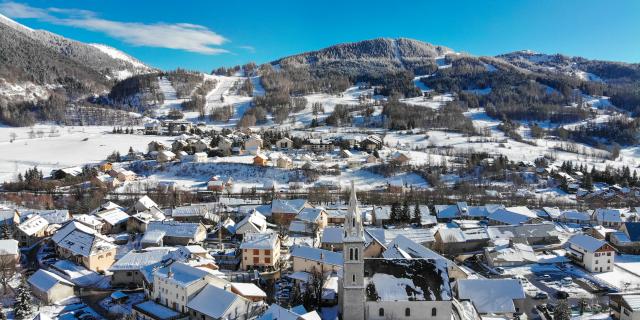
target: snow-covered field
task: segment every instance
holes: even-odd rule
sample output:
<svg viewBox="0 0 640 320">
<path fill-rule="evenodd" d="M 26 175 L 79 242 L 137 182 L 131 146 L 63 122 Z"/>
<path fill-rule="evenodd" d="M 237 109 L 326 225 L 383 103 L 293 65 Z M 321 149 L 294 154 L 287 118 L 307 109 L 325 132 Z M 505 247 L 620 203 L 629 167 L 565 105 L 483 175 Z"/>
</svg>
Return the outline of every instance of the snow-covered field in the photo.
<svg viewBox="0 0 640 320">
<path fill-rule="evenodd" d="M 79 166 L 89 163 L 97 163 L 103 160 L 114 151 L 118 151 L 122 154 L 126 154 L 131 146 L 135 150 L 146 151 L 148 143 L 154 140 L 169 141 L 174 138 L 169 137 L 136 135 L 112 134 L 112 127 L 93 126 L 75 127 L 37 125 L 33 127 L 0 127 L 0 181 L 4 181 L 14 179 L 18 173 L 23 172 L 27 169 L 36 166 L 46 175 L 53 169 L 75 166 Z M 16 137 L 15 141 L 11 142 L 13 133 Z M 40 138 L 39 132 L 43 133 Z M 29 133 L 33 130 L 33 134 Z"/>
</svg>

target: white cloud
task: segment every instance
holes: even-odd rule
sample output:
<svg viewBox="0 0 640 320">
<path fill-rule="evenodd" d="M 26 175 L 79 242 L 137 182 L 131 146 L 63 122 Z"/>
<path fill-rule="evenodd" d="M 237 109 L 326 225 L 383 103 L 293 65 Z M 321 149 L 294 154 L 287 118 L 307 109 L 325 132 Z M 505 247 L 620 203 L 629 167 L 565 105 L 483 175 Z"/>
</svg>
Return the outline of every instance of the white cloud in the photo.
<svg viewBox="0 0 640 320">
<path fill-rule="evenodd" d="M 134 22 L 122 22 L 103 19 L 98 17 L 94 12 L 80 9 L 42 8 L 37 8 L 14 2 L 2 2 L 0 6 L 0 12 L 12 18 L 31 18 L 59 25 L 64 25 L 103 33 L 132 45 L 176 49 L 205 54 L 217 54 L 229 52 L 225 49 L 217 47 L 229 41 L 224 37 L 210 30 L 205 26 L 187 23 L 156 23 L 150 24 Z"/>
</svg>

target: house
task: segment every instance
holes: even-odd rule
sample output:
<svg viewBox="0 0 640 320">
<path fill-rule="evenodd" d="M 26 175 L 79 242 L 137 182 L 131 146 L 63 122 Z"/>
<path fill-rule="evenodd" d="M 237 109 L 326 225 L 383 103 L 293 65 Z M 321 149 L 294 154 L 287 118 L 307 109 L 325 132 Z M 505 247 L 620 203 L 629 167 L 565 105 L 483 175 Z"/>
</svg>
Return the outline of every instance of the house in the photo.
<svg viewBox="0 0 640 320">
<path fill-rule="evenodd" d="M 168 162 L 173 160 L 176 158 L 176 154 L 170 151 L 166 150 L 161 150 L 163 151 L 158 151 L 157 155 L 156 160 L 160 163 Z"/>
<path fill-rule="evenodd" d="M 327 227 L 322 230 L 322 234 L 320 240 L 320 245 L 322 249 L 334 251 L 342 251 L 342 244 L 343 244 L 342 240 L 343 228 L 341 227 Z"/>
<path fill-rule="evenodd" d="M 14 237 L 18 240 L 21 247 L 29 247 L 40 241 L 45 237 L 48 236 L 47 232 L 47 228 L 49 224 L 47 220 L 38 215 L 34 215 L 29 218 L 17 226 Z"/>
<path fill-rule="evenodd" d="M 372 154 L 369 154 L 366 158 L 365 162 L 368 163 L 377 163 L 381 160 L 379 158 Z"/>
<path fill-rule="evenodd" d="M 118 179 L 118 181 L 123 182 L 131 181 L 135 180 L 137 176 L 135 172 L 128 170 L 118 170 L 116 177 L 114 177 Z"/>
<path fill-rule="evenodd" d="M 617 229 L 621 227 L 624 222 L 632 215 L 625 209 L 597 208 L 594 214 L 594 219 L 597 224 L 605 227 L 609 227 Z"/>
<path fill-rule="evenodd" d="M 487 216 L 490 225 L 510 225 L 529 224 L 543 221 L 537 215 L 536 213 L 532 211 L 525 207 L 511 207 L 509 208 L 499 209 L 492 212 Z"/>
<path fill-rule="evenodd" d="M 320 231 L 327 226 L 328 221 L 328 217 L 326 211 L 322 208 L 304 208 L 295 218 L 295 220 L 291 222 L 289 230 L 295 233 L 309 235 L 314 235 Z M 294 224 L 298 227 L 293 229 Z"/>
<path fill-rule="evenodd" d="M 606 242 L 587 235 L 578 234 L 573 236 L 567 241 L 566 248 L 567 253 L 566 256 L 573 260 L 577 264 L 583 267 L 590 272 L 607 272 L 613 270 L 615 255 L 615 249 Z"/>
<path fill-rule="evenodd" d="M 161 221 L 166 219 L 165 215 L 163 211 L 154 207 L 152 209 L 141 212 L 136 213 L 131 216 L 127 222 L 127 232 L 132 233 L 142 233 L 146 232 L 148 225 L 151 221 Z"/>
<path fill-rule="evenodd" d="M 160 121 L 156 120 L 153 121 L 149 122 L 148 122 L 144 124 L 144 131 L 146 135 L 156 135 L 160 134 L 162 130 L 162 126 Z"/>
<path fill-rule="evenodd" d="M 78 222 L 96 231 L 97 232 L 101 232 L 104 222 L 96 216 L 94 215 L 81 214 L 83 215 L 75 215 L 74 217 L 74 221 Z"/>
<path fill-rule="evenodd" d="M 458 254 L 468 252 L 480 251 L 488 244 L 489 236 L 484 228 L 471 229 L 463 230 L 459 228 L 448 228 L 446 229 L 442 228 L 437 231 L 435 235 L 435 248 L 440 252 L 444 254 Z"/>
<path fill-rule="evenodd" d="M 20 215 L 19 215 L 17 210 L 13 209 L 4 209 L 0 210 L 0 225 L 4 225 L 8 226 L 12 230 L 16 225 L 20 223 Z"/>
<path fill-rule="evenodd" d="M 130 251 L 112 265 L 108 270 L 112 272 L 111 281 L 111 287 L 141 287 L 143 284 L 144 278 L 142 269 L 149 267 L 160 266 L 164 263 L 168 262 L 172 257 L 171 252 L 175 249 L 169 248 L 159 248 L 149 251 Z"/>
<path fill-rule="evenodd" d="M 207 190 L 217 192 L 221 192 L 225 190 L 225 185 L 224 181 L 218 180 L 211 180 L 207 182 Z"/>
<path fill-rule="evenodd" d="M 311 151 L 317 153 L 324 153 L 333 151 L 334 147 L 333 143 L 332 142 L 328 140 L 318 139 L 309 139 L 303 144 L 303 148 L 306 150 Z"/>
<path fill-rule="evenodd" d="M 240 235 L 251 233 L 263 233 L 267 232 L 267 225 L 266 217 L 258 212 L 257 210 L 253 210 L 251 213 L 246 216 L 239 222 L 234 225 L 235 234 Z"/>
<path fill-rule="evenodd" d="M 120 233 L 126 231 L 128 221 L 130 217 L 128 214 L 119 208 L 112 208 L 114 209 L 105 210 L 100 212 L 96 214 L 97 216 L 103 223 L 101 230 L 101 234 L 107 234 Z"/>
<path fill-rule="evenodd" d="M 588 225 L 591 221 L 591 217 L 588 213 L 575 210 L 568 210 L 560 213 L 556 220 L 561 222 L 568 223 L 573 223 L 581 225 Z"/>
<path fill-rule="evenodd" d="M 408 163 L 411 159 L 408 154 L 404 152 L 396 151 L 396 152 L 392 154 L 390 158 L 390 162 L 399 165 L 404 165 Z"/>
<path fill-rule="evenodd" d="M 142 247 L 158 244 L 171 246 L 176 245 L 185 245 L 201 243 L 206 237 L 206 229 L 202 223 L 190 223 L 175 221 L 150 221 L 147 227 L 147 230 L 141 240 Z"/>
<path fill-rule="evenodd" d="M 281 139 L 276 141 L 276 147 L 279 149 L 288 150 L 293 148 L 293 141 L 287 137 L 285 137 Z"/>
<path fill-rule="evenodd" d="M 41 301 L 46 304 L 52 304 L 64 301 L 74 296 L 74 285 L 60 276 L 44 269 L 39 269 L 28 279 L 33 295 L 35 296 Z"/>
<path fill-rule="evenodd" d="M 209 148 L 209 144 L 206 140 L 202 139 L 197 139 L 196 141 L 191 144 L 196 154 L 197 153 L 206 154 L 206 152 Z"/>
<path fill-rule="evenodd" d="M 611 310 L 611 318 L 618 320 L 636 320 L 640 319 L 640 294 L 636 292 L 627 293 L 624 292 L 620 293 L 609 293 L 609 306 Z"/>
<path fill-rule="evenodd" d="M 531 245 L 546 245 L 559 243 L 560 241 L 559 237 L 560 233 L 556 228 L 555 224 L 551 223 L 540 223 L 536 224 L 511 225 L 499 226 L 490 226 L 486 229 L 490 239 L 494 242 L 500 240 L 513 241 L 521 243 L 525 243 Z"/>
<path fill-rule="evenodd" d="M 446 267 L 442 260 L 420 259 L 364 259 L 364 284 L 367 289 L 364 297 L 364 310 L 356 304 L 352 304 L 343 302 L 343 317 L 345 308 L 351 308 L 362 311 L 365 319 L 438 319 L 447 320 L 451 318 L 452 306 L 452 294 Z"/>
<path fill-rule="evenodd" d="M 640 222 L 625 222 L 620 229 L 620 231 L 612 232 L 610 235 L 610 239 L 611 243 L 615 246 L 617 250 L 626 253 L 632 254 L 636 254 L 640 253 Z"/>
<path fill-rule="evenodd" d="M 245 319 L 248 314 L 252 314 L 257 307 L 252 301 L 232 292 L 232 291 L 209 284 L 207 284 L 204 288 L 191 299 L 187 304 L 190 319 L 195 320 L 215 320 L 238 319 Z"/>
<path fill-rule="evenodd" d="M 202 163 L 207 162 L 208 157 L 207 153 L 203 152 L 195 152 L 191 157 L 191 161 L 197 163 Z"/>
<path fill-rule="evenodd" d="M 141 212 L 149 210 L 153 208 L 159 208 L 159 206 L 151 199 L 147 196 L 146 195 L 137 200 L 133 207 L 136 212 Z"/>
<path fill-rule="evenodd" d="M 242 270 L 273 268 L 276 264 L 280 257 L 280 239 L 277 233 L 248 233 L 243 235 L 243 240 L 240 246 L 242 255 L 241 266 Z"/>
<path fill-rule="evenodd" d="M 262 154 L 256 154 L 253 159 L 253 164 L 255 165 L 262 166 L 266 166 L 268 162 L 268 157 Z"/>
<path fill-rule="evenodd" d="M 245 140 L 244 145 L 245 150 L 253 150 L 260 151 L 260 150 L 263 146 L 263 140 L 260 136 L 256 134 L 252 134 Z"/>
<path fill-rule="evenodd" d="M 296 246 L 292 248 L 290 255 L 293 261 L 293 272 L 319 272 L 323 274 L 327 272 L 337 272 L 341 269 L 344 262 L 343 261 L 342 253 L 340 253 L 322 249 L 303 246 Z"/>
<path fill-rule="evenodd" d="M 9 261 L 15 261 L 15 263 L 19 263 L 20 255 L 19 246 L 17 241 L 13 239 L 4 239 L 0 241 L 0 261 L 6 262 Z"/>
<path fill-rule="evenodd" d="M 70 167 L 66 168 L 63 168 L 51 171 L 51 177 L 54 179 L 60 179 L 71 178 L 76 177 L 82 175 L 83 171 L 84 170 L 80 167 Z"/>
<path fill-rule="evenodd" d="M 470 301 L 480 315 L 499 315 L 513 318 L 514 314 L 523 310 L 524 304 L 523 304 L 526 297 L 524 290 L 520 282 L 515 279 L 463 279 L 456 282 L 458 299 L 462 301 Z"/>
<path fill-rule="evenodd" d="M 206 268 L 195 267 L 182 262 L 175 262 L 171 264 L 157 269 L 153 273 L 153 290 L 150 297 L 158 303 L 181 313 L 185 314 L 189 313 L 188 305 L 201 290 L 207 285 L 212 284 L 223 288 L 228 282 L 216 276 Z M 217 303 L 211 303 L 217 299 L 213 299 L 208 302 L 211 305 L 217 305 Z M 192 317 L 199 320 L 199 317 Z"/>
<path fill-rule="evenodd" d="M 309 207 L 305 199 L 294 199 L 290 200 L 274 199 L 271 206 L 272 217 L 276 223 L 284 225 L 288 225 L 304 208 Z"/>
<path fill-rule="evenodd" d="M 520 243 L 515 243 L 507 241 L 500 241 L 493 247 L 486 247 L 484 251 L 484 256 L 490 267 L 503 267 L 520 266 L 528 264 L 537 263 L 538 260 L 532 247 L 526 244 Z"/>
<path fill-rule="evenodd" d="M 231 282 L 231 292 L 232 292 L 240 296 L 253 302 L 266 301 L 267 295 L 261 288 L 256 285 L 252 283 L 245 283 Z"/>
<path fill-rule="evenodd" d="M 98 167 L 99 170 L 106 173 L 113 169 L 113 164 L 110 162 L 102 162 Z"/>
<path fill-rule="evenodd" d="M 149 300 L 132 305 L 132 318 L 139 320 L 181 320 L 187 318 L 178 312 L 159 304 Z"/>
<path fill-rule="evenodd" d="M 291 159 L 291 158 L 288 157 L 283 155 L 276 160 L 276 164 L 278 168 L 285 169 L 290 169 L 293 163 Z"/>
<path fill-rule="evenodd" d="M 382 140 L 379 136 L 375 135 L 371 135 L 366 138 L 360 142 L 360 148 L 370 152 L 381 149 L 383 145 L 383 141 Z"/>
<path fill-rule="evenodd" d="M 217 209 L 216 205 L 198 204 L 192 204 L 194 205 L 182 206 L 176 207 L 172 209 L 169 209 L 171 217 L 176 221 L 187 222 L 207 222 L 212 223 L 217 222 L 219 218 L 213 211 Z"/>
<path fill-rule="evenodd" d="M 81 264 L 88 269 L 94 271 L 106 271 L 115 261 L 116 247 L 110 240 L 91 228 L 76 221 L 71 221 L 55 233 L 51 239 L 54 243 L 56 248 L 56 252 L 60 258 L 69 260 L 77 264 Z"/>
<path fill-rule="evenodd" d="M 175 153 L 179 153 L 177 152 L 182 151 L 189 147 L 189 143 L 185 140 L 180 139 L 176 139 L 171 145 L 171 150 Z"/>
</svg>

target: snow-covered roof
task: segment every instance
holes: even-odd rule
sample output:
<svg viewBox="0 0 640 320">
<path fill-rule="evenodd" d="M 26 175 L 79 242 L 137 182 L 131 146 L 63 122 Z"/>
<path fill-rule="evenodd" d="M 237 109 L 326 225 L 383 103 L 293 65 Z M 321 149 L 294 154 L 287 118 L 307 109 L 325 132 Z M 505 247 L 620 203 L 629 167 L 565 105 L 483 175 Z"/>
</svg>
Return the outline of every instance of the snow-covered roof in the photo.
<svg viewBox="0 0 640 320">
<path fill-rule="evenodd" d="M 154 317 L 152 318 L 162 320 L 173 319 L 179 317 L 180 313 L 169 308 L 161 305 L 149 300 L 133 305 L 133 308 L 143 312 L 148 315 Z"/>
<path fill-rule="evenodd" d="M 625 209 L 597 208 L 595 214 L 596 220 L 602 222 L 622 222 L 626 221 L 626 216 L 627 210 Z"/>
<path fill-rule="evenodd" d="M 166 236 L 186 238 L 195 238 L 198 233 L 200 229 L 201 225 L 200 223 L 189 223 L 174 221 L 150 221 L 147 228 L 147 232 L 152 231 L 164 231 Z"/>
<path fill-rule="evenodd" d="M 155 250 L 145 251 L 129 251 L 109 268 L 110 271 L 137 270 L 150 265 L 154 265 L 167 260 L 173 255 L 170 254 L 173 248 L 160 248 Z"/>
<path fill-rule="evenodd" d="M 560 218 L 567 220 L 590 221 L 591 220 L 591 216 L 587 213 L 574 210 L 569 210 L 561 213 Z"/>
<path fill-rule="evenodd" d="M 46 220 L 50 224 L 61 224 L 66 222 L 70 219 L 70 215 L 68 210 L 38 210 L 28 209 L 30 210 L 20 211 L 20 215 L 21 217 L 25 216 L 36 215 L 40 216 Z"/>
<path fill-rule="evenodd" d="M 305 199 L 294 199 L 290 200 L 274 199 L 272 203 L 272 212 L 282 213 L 297 214 L 304 208 L 307 202 Z"/>
<path fill-rule="evenodd" d="M 479 313 L 512 313 L 516 311 L 513 299 L 525 299 L 525 294 L 523 288 L 519 281 L 515 279 L 465 279 L 458 281 L 458 297 L 462 300 L 470 300 L 473 304 Z"/>
<path fill-rule="evenodd" d="M 492 248 L 486 248 L 486 252 L 488 257 L 494 261 L 494 263 L 505 262 L 516 262 L 537 263 L 538 261 L 536 254 L 534 252 L 532 247 L 528 245 L 520 243 L 516 243 L 509 245 L 508 241 L 504 241 L 507 243 L 501 243 Z"/>
<path fill-rule="evenodd" d="M 488 219 L 511 225 L 516 225 L 528 222 L 533 218 L 529 216 L 518 212 L 517 212 L 506 209 L 499 209 L 489 214 Z"/>
<path fill-rule="evenodd" d="M 382 254 L 382 258 L 393 259 L 399 259 L 397 258 L 406 259 L 420 258 L 429 259 L 444 259 L 444 257 L 420 244 L 417 243 L 406 237 L 402 235 L 399 235 L 388 245 L 386 250 Z"/>
<path fill-rule="evenodd" d="M 207 284 L 198 294 L 187 303 L 187 307 L 197 311 L 214 319 L 224 319 L 228 317 L 231 318 L 235 318 L 235 316 L 230 316 L 231 313 L 238 314 L 245 314 L 248 310 L 250 303 L 251 302 L 238 295 L 231 292 L 215 286 Z"/>
<path fill-rule="evenodd" d="M 31 236 L 40 231 L 46 228 L 49 224 L 47 220 L 38 215 L 35 215 L 18 225 L 18 229 L 22 231 L 25 235 Z"/>
<path fill-rule="evenodd" d="M 0 255 L 14 255 L 19 254 L 19 252 L 18 241 L 13 239 L 2 239 L 4 240 L 0 240 Z"/>
<path fill-rule="evenodd" d="M 317 222 L 319 218 L 320 219 L 322 212 L 324 212 L 324 208 L 304 208 L 296 217 L 295 219 L 298 220 L 308 222 Z"/>
<path fill-rule="evenodd" d="M 175 262 L 171 264 L 158 269 L 155 271 L 154 276 L 158 276 L 164 278 L 172 278 L 175 282 L 185 286 L 187 286 L 194 282 L 199 281 L 206 277 L 210 277 L 212 273 L 204 269 L 192 266 L 186 263 L 180 262 Z"/>
<path fill-rule="evenodd" d="M 171 216 L 175 218 L 176 217 L 197 217 L 210 218 L 209 211 L 208 207 L 204 205 L 190 205 L 188 206 L 182 206 L 171 209 Z"/>
<path fill-rule="evenodd" d="M 240 249 L 276 249 L 278 237 L 277 233 L 248 233 L 243 236 L 243 240 L 240 246 Z"/>
<path fill-rule="evenodd" d="M 110 225 L 114 226 L 118 224 L 125 223 L 126 223 L 129 218 L 129 215 L 125 212 L 123 211 L 119 208 L 112 208 L 114 209 L 110 209 L 97 213 L 98 218 L 99 217 Z"/>
<path fill-rule="evenodd" d="M 253 210 L 250 214 L 246 215 L 241 221 L 235 224 L 235 230 L 239 229 L 246 224 L 249 223 L 253 224 L 257 230 L 262 231 L 266 229 L 267 225 L 266 217 L 260 213 L 256 210 Z"/>
<path fill-rule="evenodd" d="M 327 227 L 323 229 L 321 239 L 321 243 L 332 244 L 341 244 L 343 241 L 343 235 L 344 231 L 343 227 Z"/>
<path fill-rule="evenodd" d="M 401 228 L 395 229 L 373 228 L 365 228 L 365 233 L 373 238 L 383 245 L 386 246 L 394 240 L 397 236 L 402 235 L 410 239 L 415 242 L 422 244 L 427 243 L 434 242 L 435 240 L 433 233 L 430 229 L 418 228 Z"/>
<path fill-rule="evenodd" d="M 98 233 L 93 229 L 75 221 L 72 221 L 56 232 L 52 237 L 52 239 L 57 245 L 70 251 L 74 254 L 80 255 L 86 257 L 98 253 L 114 249 L 117 247 L 107 238 Z"/>
<path fill-rule="evenodd" d="M 443 243 L 456 243 L 477 240 L 488 240 L 489 236 L 485 228 L 480 228 L 463 230 L 459 228 L 440 228 L 438 232 Z"/>
<path fill-rule="evenodd" d="M 448 301 L 452 299 L 451 288 L 450 288 L 446 264 L 444 260 L 422 259 L 364 259 L 365 286 L 372 285 L 371 290 L 368 289 L 367 300 L 372 301 Z"/>
<path fill-rule="evenodd" d="M 231 282 L 232 289 L 238 294 L 245 297 L 255 297 L 266 298 L 267 294 L 261 289 L 256 285 L 252 283 L 241 283 L 233 282 L 232 284 Z"/>
<path fill-rule="evenodd" d="M 567 242 L 567 244 L 575 246 L 583 249 L 589 252 L 593 252 L 599 249 L 606 244 L 606 242 L 592 237 L 588 235 L 582 234 L 576 234 L 570 238 Z"/>
<path fill-rule="evenodd" d="M 144 234 L 140 241 L 141 243 L 150 244 L 159 244 L 166 234 L 167 233 L 163 230 L 147 230 Z"/>
<path fill-rule="evenodd" d="M 147 196 L 146 195 L 138 199 L 138 200 L 135 205 L 136 207 L 137 208 L 142 207 L 146 210 L 147 210 L 153 207 L 158 207 L 158 205 L 151 199 Z M 139 209 L 138 209 L 140 211 L 144 211 Z"/>
<path fill-rule="evenodd" d="M 640 294 L 623 294 L 622 298 L 629 308 L 635 312 L 636 311 L 640 311 Z"/>
<path fill-rule="evenodd" d="M 341 253 L 326 250 L 322 249 L 303 246 L 297 246 L 292 249 L 290 254 L 292 258 L 297 258 L 296 257 L 314 261 L 326 264 L 337 266 L 342 266 L 343 262 L 343 257 Z"/>
<path fill-rule="evenodd" d="M 76 215 L 74 216 L 74 220 L 92 228 L 96 229 L 100 226 L 103 225 L 103 222 L 99 220 L 96 216 L 84 214 L 80 214 L 82 215 Z"/>
<path fill-rule="evenodd" d="M 492 240 L 500 239 L 523 238 L 546 237 L 556 237 L 560 234 L 553 223 L 540 223 L 538 224 L 508 225 L 502 226 L 491 226 L 487 227 L 487 233 Z"/>
<path fill-rule="evenodd" d="M 30 278 L 29 276 L 28 282 L 33 286 L 44 292 L 47 292 L 57 284 L 60 283 L 69 286 L 74 286 L 73 284 L 60 276 L 56 274 L 46 270 L 42 269 L 38 269 Z"/>
</svg>

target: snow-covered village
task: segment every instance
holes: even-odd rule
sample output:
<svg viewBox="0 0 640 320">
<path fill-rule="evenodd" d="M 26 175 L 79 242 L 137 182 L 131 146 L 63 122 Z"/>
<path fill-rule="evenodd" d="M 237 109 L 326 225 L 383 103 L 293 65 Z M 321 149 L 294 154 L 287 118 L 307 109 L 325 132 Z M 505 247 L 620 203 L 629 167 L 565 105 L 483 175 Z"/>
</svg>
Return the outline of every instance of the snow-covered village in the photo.
<svg viewBox="0 0 640 320">
<path fill-rule="evenodd" d="M 485 9 L 470 1 L 463 4 L 414 3 L 410 23 L 392 14 L 368 32 L 344 31 L 380 15 L 368 2 L 336 12 L 295 3 L 282 4 L 287 18 L 267 4 L 256 4 L 252 11 L 272 13 L 281 22 L 252 23 L 260 19 L 234 3 L 196 2 L 186 4 L 67 2 L 53 0 L 49 3 L 0 1 L 0 319 L 33 320 L 340 320 L 385 319 L 498 320 L 505 319 L 640 320 L 640 60 L 637 37 L 625 30 L 640 28 L 637 3 L 622 0 L 615 12 L 629 12 L 605 28 L 600 51 L 572 44 L 586 31 L 550 32 L 565 40 L 552 42 L 541 29 L 552 10 L 567 4 L 518 2 L 496 5 L 499 15 L 480 21 L 461 8 Z M 615 10 L 597 3 L 572 4 L 570 22 L 580 27 L 587 17 Z M 444 12 L 455 7 L 460 11 L 460 27 L 422 19 L 422 12 Z M 306 14 L 333 18 L 342 31 L 328 30 Z M 518 42 L 492 29 L 510 23 Z M 301 40 L 274 40 L 283 27 Z M 135 16 L 121 12 L 124 6 L 141 6 Z M 527 11 L 531 16 L 518 22 L 506 18 Z M 485 30 L 489 34 L 472 39 L 468 29 Z M 246 21 L 221 17 L 242 11 Z"/>
</svg>

